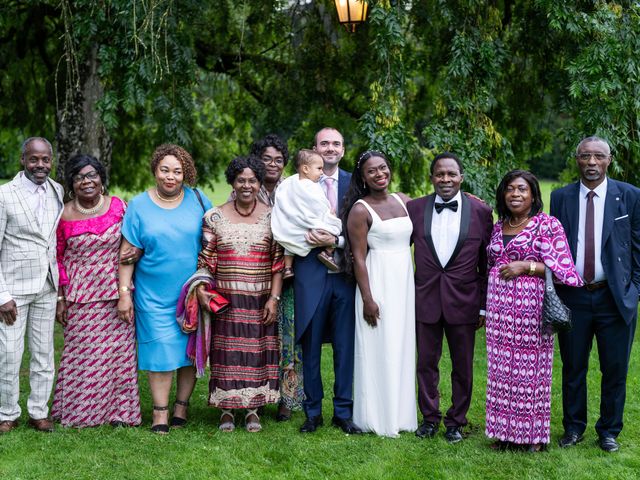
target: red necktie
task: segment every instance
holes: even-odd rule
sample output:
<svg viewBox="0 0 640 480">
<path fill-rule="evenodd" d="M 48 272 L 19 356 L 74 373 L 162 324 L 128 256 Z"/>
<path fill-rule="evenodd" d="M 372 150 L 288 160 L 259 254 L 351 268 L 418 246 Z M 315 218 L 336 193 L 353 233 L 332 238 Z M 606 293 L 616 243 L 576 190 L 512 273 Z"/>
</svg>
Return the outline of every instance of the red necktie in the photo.
<svg viewBox="0 0 640 480">
<path fill-rule="evenodd" d="M 597 194 L 593 191 L 589 191 L 587 195 L 586 215 L 585 222 L 585 253 L 583 277 L 586 283 L 591 283 L 595 277 L 595 250 L 594 217 L 595 216 L 593 198 Z"/>
</svg>

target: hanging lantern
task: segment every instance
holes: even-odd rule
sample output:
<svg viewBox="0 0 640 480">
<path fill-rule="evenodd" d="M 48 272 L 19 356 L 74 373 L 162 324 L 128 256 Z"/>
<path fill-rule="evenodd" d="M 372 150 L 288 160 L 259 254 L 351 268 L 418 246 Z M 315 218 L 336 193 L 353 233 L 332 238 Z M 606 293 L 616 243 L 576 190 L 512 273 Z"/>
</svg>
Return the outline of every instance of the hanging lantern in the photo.
<svg viewBox="0 0 640 480">
<path fill-rule="evenodd" d="M 342 24 L 351 32 L 355 32 L 357 24 L 363 23 L 366 19 L 368 12 L 368 2 L 361 0 L 335 0 L 336 9 L 338 13 L 339 21 Z"/>
</svg>

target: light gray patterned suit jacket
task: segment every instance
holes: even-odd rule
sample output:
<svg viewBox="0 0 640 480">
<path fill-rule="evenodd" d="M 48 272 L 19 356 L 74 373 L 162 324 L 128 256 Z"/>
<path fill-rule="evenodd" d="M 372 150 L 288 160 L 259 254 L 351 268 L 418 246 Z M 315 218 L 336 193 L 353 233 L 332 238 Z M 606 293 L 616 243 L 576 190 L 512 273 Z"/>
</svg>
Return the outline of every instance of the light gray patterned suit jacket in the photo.
<svg viewBox="0 0 640 480">
<path fill-rule="evenodd" d="M 56 228 L 62 214 L 63 198 L 63 187 L 52 179 L 47 179 L 49 186 L 45 216 L 50 232 L 45 235 L 37 222 L 35 214 L 29 206 L 25 196 L 27 193 L 22 183 L 19 173 L 11 182 L 0 186 L 0 292 L 9 292 L 13 296 L 36 294 L 42 290 L 49 274 L 56 290 L 58 286 L 58 269 L 56 261 Z"/>
</svg>

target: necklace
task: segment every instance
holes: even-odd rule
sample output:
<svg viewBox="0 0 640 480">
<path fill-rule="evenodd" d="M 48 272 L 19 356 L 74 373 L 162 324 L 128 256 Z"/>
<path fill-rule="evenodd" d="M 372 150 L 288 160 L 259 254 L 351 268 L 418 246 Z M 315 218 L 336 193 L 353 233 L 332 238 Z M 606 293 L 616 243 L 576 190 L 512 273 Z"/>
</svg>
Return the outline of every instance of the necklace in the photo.
<svg viewBox="0 0 640 480">
<path fill-rule="evenodd" d="M 164 197 L 161 195 L 156 186 L 155 193 L 156 197 L 160 200 L 167 203 L 172 203 L 181 200 L 184 195 L 184 189 L 181 189 L 180 193 L 173 198 L 168 198 Z"/>
<path fill-rule="evenodd" d="M 524 220 L 514 225 L 511 221 L 511 218 L 509 218 L 508 223 L 511 228 L 517 228 L 529 221 L 529 217 L 526 217 Z"/>
<path fill-rule="evenodd" d="M 237 200 L 234 200 L 233 205 L 234 205 L 234 209 L 239 215 L 243 217 L 247 217 L 251 216 L 254 212 L 257 206 L 257 199 L 254 199 L 254 203 L 253 206 L 249 212 L 250 213 L 244 213 L 240 212 L 237 206 Z"/>
<path fill-rule="evenodd" d="M 75 207 L 78 212 L 85 215 L 93 215 L 97 213 L 97 212 L 101 210 L 104 204 L 104 195 L 100 194 L 98 202 L 94 207 L 88 209 L 81 206 L 77 198 L 75 200 Z"/>
</svg>

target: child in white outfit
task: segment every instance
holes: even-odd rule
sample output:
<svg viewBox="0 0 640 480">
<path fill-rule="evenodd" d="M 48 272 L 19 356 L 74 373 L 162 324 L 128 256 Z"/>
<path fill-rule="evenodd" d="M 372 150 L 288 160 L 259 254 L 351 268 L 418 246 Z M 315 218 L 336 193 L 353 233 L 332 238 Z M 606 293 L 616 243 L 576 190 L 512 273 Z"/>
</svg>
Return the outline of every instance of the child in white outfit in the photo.
<svg viewBox="0 0 640 480">
<path fill-rule="evenodd" d="M 310 229 L 322 229 L 338 237 L 342 230 L 342 222 L 332 210 L 329 202 L 319 182 L 323 172 L 323 158 L 314 150 L 302 149 L 298 153 L 295 159 L 297 174 L 287 178 L 277 187 L 274 206 L 271 215 L 271 226 L 274 239 L 285 248 L 285 266 L 283 279 L 293 277 L 293 255 L 306 256 L 314 247 L 307 242 L 305 236 Z M 328 247 L 318 254 L 318 259 L 332 271 L 336 271 L 340 268 L 333 260 L 333 248 Z"/>
</svg>

